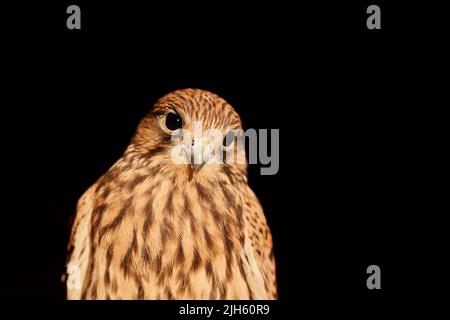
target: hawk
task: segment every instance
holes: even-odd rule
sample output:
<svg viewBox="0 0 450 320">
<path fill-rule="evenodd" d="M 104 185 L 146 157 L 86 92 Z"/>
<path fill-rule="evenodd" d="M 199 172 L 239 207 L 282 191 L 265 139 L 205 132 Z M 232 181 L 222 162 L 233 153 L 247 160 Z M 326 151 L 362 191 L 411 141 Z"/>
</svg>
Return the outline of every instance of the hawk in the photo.
<svg viewBox="0 0 450 320">
<path fill-rule="evenodd" d="M 231 129 L 242 129 L 240 117 L 230 104 L 213 93 L 198 89 L 185 89 L 172 92 L 161 98 L 141 121 L 132 140 L 120 159 L 83 194 L 78 202 L 69 244 L 67 292 L 67 299 L 276 299 L 277 295 L 274 257 L 271 234 L 259 201 L 247 183 L 247 162 L 229 161 L 229 156 L 245 155 L 245 149 L 228 136 Z M 181 145 L 186 159 L 198 160 L 193 151 L 211 149 L 222 151 L 230 150 L 221 163 L 200 157 L 200 161 L 174 162 L 174 147 Z M 203 130 L 214 129 L 224 134 L 208 138 L 193 134 L 187 142 L 183 131 L 195 131 L 194 123 Z"/>
</svg>

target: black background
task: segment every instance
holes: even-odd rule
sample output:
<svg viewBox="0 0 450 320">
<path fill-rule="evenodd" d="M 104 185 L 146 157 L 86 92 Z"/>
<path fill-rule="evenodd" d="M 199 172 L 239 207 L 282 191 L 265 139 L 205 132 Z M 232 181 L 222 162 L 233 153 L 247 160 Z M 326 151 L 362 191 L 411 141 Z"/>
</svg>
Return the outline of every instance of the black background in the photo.
<svg viewBox="0 0 450 320">
<path fill-rule="evenodd" d="M 429 41 L 422 24 L 414 24 L 416 15 L 405 5 L 375 1 L 382 9 L 382 30 L 366 30 L 366 9 L 370 3 L 325 2 L 294 5 L 279 2 L 238 4 L 230 2 L 151 5 L 140 3 L 75 1 L 82 9 L 82 30 L 67 30 L 65 10 L 70 2 L 52 4 L 24 4 L 8 10 L 7 57 L 8 74 L 7 94 L 12 97 L 1 111 L 5 134 L 4 205 L 7 215 L 7 279 L 1 283 L 2 297 L 64 299 L 65 291 L 60 279 L 64 270 L 65 250 L 69 234 L 69 219 L 81 194 L 118 159 L 128 143 L 138 122 L 160 96 L 178 88 L 195 87 L 210 90 L 225 98 L 239 113 L 246 128 L 280 128 L 280 170 L 276 176 L 260 176 L 257 164 L 250 167 L 250 184 L 261 201 L 273 234 L 277 267 L 280 299 L 291 305 L 321 301 L 352 308 L 356 305 L 373 309 L 383 308 L 404 294 L 408 275 L 405 270 L 414 241 L 408 238 L 411 209 L 418 203 L 413 190 L 417 175 L 410 174 L 415 165 L 411 160 L 411 145 L 420 140 L 420 111 L 411 105 L 423 100 L 416 77 L 422 69 L 418 40 Z M 366 287 L 366 267 L 372 264 L 380 265 L 382 272 L 382 291 L 369 291 Z"/>
</svg>

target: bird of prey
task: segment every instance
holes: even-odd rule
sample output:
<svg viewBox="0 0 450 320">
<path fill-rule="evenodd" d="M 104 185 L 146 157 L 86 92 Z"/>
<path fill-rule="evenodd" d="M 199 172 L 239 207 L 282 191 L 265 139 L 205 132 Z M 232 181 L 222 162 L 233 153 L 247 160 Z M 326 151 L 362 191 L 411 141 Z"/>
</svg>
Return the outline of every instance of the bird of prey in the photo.
<svg viewBox="0 0 450 320">
<path fill-rule="evenodd" d="M 208 91 L 197 89 L 181 89 L 160 98 L 139 124 L 135 134 L 121 158 L 82 195 L 78 202 L 69 245 L 67 299 L 277 299 L 277 292 L 272 237 L 259 201 L 247 183 L 247 162 L 228 161 L 229 151 L 222 161 L 216 163 L 200 157 L 200 162 L 175 163 L 172 152 L 176 145 L 184 146 L 186 158 L 193 158 L 191 151 L 209 147 L 215 150 L 233 150 L 232 155 L 245 155 L 245 149 L 236 144 L 236 139 L 224 139 L 230 131 L 242 127 L 239 115 L 224 99 Z M 194 135 L 186 141 L 182 131 L 194 131 L 194 124 L 200 124 L 202 131 L 213 128 L 224 133 L 210 138 Z"/>
</svg>

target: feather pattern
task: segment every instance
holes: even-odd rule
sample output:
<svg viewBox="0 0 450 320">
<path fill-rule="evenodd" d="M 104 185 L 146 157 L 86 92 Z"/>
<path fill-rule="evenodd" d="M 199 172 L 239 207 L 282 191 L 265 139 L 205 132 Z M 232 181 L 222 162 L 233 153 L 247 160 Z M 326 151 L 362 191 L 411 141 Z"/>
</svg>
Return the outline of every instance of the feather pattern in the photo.
<svg viewBox="0 0 450 320">
<path fill-rule="evenodd" d="M 205 128 L 218 128 L 224 130 L 242 126 L 239 117 L 233 108 L 218 96 L 204 90 L 186 89 L 173 92 L 159 100 L 151 111 L 141 122 L 130 144 L 123 155 L 79 200 L 69 245 L 72 249 L 67 264 L 79 269 L 80 287 L 68 287 L 67 295 L 68 299 L 273 299 L 277 298 L 275 268 L 271 235 L 261 205 L 247 183 L 247 164 L 228 163 L 204 165 L 200 170 L 193 170 L 190 164 L 174 164 L 170 155 L 175 142 L 169 138 L 161 119 L 174 109 L 183 119 L 183 126 L 192 128 L 192 121 L 200 121 Z M 236 152 L 246 152 L 236 147 Z"/>
</svg>

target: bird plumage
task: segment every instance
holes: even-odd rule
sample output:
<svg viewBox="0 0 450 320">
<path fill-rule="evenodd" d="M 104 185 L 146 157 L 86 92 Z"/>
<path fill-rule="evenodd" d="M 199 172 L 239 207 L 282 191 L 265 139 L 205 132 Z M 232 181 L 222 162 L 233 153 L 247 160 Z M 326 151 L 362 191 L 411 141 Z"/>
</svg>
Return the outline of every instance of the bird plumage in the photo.
<svg viewBox="0 0 450 320">
<path fill-rule="evenodd" d="M 177 112 L 183 120 L 183 128 L 192 129 L 193 121 L 201 121 L 203 129 L 216 128 L 225 131 L 231 128 L 241 128 L 240 118 L 233 108 L 219 96 L 203 90 L 186 89 L 173 92 L 160 99 L 139 125 L 135 135 L 123 155 L 79 200 L 69 246 L 73 247 L 67 263 L 79 267 L 81 287 L 68 289 L 68 299 L 273 299 L 277 297 L 274 260 L 271 235 L 263 211 L 257 198 L 247 184 L 247 164 L 243 163 L 206 164 L 198 170 L 193 170 L 190 164 L 174 164 L 170 153 L 175 143 L 163 122 L 168 112 Z M 246 152 L 241 148 L 236 147 L 235 153 Z M 210 140 L 211 145 L 218 142 Z"/>
</svg>

